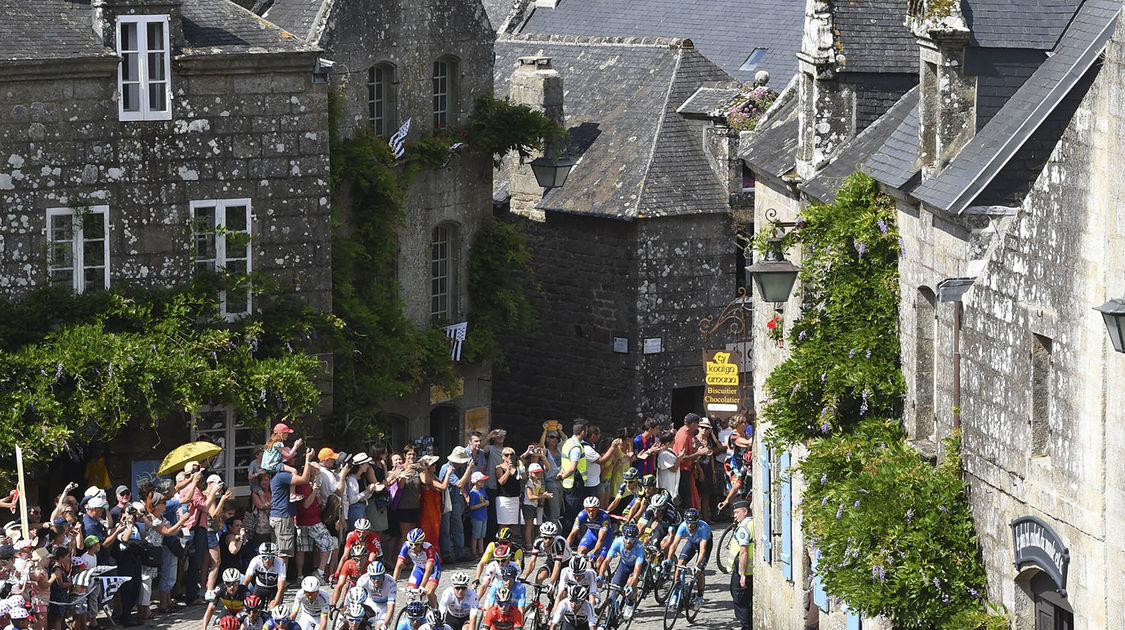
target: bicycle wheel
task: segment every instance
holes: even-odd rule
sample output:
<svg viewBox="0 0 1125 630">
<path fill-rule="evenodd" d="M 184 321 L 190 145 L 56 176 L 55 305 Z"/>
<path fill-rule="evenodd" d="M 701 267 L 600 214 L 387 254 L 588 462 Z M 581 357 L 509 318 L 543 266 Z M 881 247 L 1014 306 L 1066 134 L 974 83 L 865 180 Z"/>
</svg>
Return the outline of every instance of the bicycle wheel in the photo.
<svg viewBox="0 0 1125 630">
<path fill-rule="evenodd" d="M 527 615 L 526 622 L 523 626 L 525 630 L 538 630 L 539 626 L 539 616 L 538 611 L 539 609 L 538 602 L 534 602 L 529 610 L 530 615 Z"/>
<path fill-rule="evenodd" d="M 725 529 L 718 539 L 718 543 L 715 547 L 716 558 L 716 562 L 721 572 L 725 574 L 729 574 L 732 568 L 733 560 L 727 552 L 734 531 L 737 527 L 737 523 L 733 523 Z"/>
<path fill-rule="evenodd" d="M 672 577 L 666 574 L 658 567 L 654 569 L 653 595 L 658 605 L 665 605 L 673 586 Z"/>
<path fill-rule="evenodd" d="M 596 630 L 608 630 L 611 616 L 612 614 L 612 606 L 609 602 L 609 598 L 607 598 L 605 604 L 597 614 Z"/>
<path fill-rule="evenodd" d="M 664 606 L 663 625 L 664 630 L 672 630 L 679 612 L 681 596 L 681 586 L 678 582 L 672 588 L 668 596 Z"/>
<path fill-rule="evenodd" d="M 694 623 L 702 603 L 700 599 L 697 604 L 696 587 L 696 580 L 692 579 L 688 583 L 684 590 L 683 604 L 682 606 L 686 618 L 689 622 Z"/>
</svg>

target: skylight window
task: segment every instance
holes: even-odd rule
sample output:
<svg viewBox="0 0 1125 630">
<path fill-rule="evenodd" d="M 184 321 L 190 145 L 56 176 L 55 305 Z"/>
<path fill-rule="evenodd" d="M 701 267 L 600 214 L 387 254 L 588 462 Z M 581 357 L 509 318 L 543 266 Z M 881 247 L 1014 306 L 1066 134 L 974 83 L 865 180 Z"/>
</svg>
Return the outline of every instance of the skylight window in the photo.
<svg viewBox="0 0 1125 630">
<path fill-rule="evenodd" d="M 758 65 L 764 57 L 768 49 L 759 47 L 754 49 L 749 55 L 739 69 L 741 71 L 745 71 L 747 72 L 756 70 Z"/>
</svg>

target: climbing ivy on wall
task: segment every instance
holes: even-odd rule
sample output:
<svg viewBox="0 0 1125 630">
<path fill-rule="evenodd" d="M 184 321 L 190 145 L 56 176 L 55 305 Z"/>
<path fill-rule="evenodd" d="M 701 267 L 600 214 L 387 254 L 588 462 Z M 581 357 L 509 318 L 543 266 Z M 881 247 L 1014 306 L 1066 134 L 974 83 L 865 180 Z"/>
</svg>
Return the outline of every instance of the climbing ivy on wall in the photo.
<svg viewBox="0 0 1125 630">
<path fill-rule="evenodd" d="M 807 483 L 801 502 L 803 531 L 821 555 L 817 571 L 828 593 L 846 600 L 850 608 L 869 616 L 884 615 L 903 628 L 1007 628 L 1006 620 L 991 609 L 984 598 L 986 579 L 961 475 L 958 435 L 947 440 L 944 459 L 934 468 L 907 444 L 900 420 L 905 384 L 899 366 L 897 262 L 901 247 L 895 224 L 894 205 L 868 176 L 856 173 L 846 181 L 833 205 L 812 205 L 802 211 L 801 224 L 786 236 L 784 246 L 802 245 L 802 312 L 788 333 L 790 356 L 767 377 L 764 416 L 773 425 L 766 439 L 781 444 L 807 443 L 809 454 L 798 468 Z M 761 249 L 771 229 L 764 229 L 757 239 Z"/>
</svg>

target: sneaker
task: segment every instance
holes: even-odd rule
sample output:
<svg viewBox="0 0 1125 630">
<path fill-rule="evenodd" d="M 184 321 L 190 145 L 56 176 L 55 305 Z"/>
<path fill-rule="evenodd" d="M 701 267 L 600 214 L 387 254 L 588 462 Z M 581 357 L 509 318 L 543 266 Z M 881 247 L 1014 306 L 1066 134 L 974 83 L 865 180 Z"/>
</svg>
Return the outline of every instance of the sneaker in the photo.
<svg viewBox="0 0 1125 630">
<path fill-rule="evenodd" d="M 320 580 L 321 584 L 326 584 L 326 577 L 325 573 L 321 568 L 317 568 L 314 573 L 319 580 Z"/>
<path fill-rule="evenodd" d="M 625 604 L 623 611 L 623 616 L 625 620 L 631 620 L 633 615 L 633 606 L 630 604 Z"/>
</svg>

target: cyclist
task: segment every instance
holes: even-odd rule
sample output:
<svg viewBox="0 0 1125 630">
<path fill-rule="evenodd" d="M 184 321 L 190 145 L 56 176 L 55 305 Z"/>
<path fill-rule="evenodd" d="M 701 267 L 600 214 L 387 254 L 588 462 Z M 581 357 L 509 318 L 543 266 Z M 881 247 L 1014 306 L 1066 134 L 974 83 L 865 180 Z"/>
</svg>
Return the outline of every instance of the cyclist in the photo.
<svg viewBox="0 0 1125 630">
<path fill-rule="evenodd" d="M 517 563 L 522 565 L 523 557 L 523 550 L 517 546 L 512 544 L 514 535 L 512 529 L 508 527 L 501 527 L 497 532 L 496 541 L 490 542 L 481 558 L 478 562 L 475 573 L 474 579 L 478 581 L 482 580 L 482 573 L 495 558 L 495 552 L 502 545 L 508 545 L 512 552 L 512 560 Z"/>
<path fill-rule="evenodd" d="M 368 558 L 364 564 L 366 565 L 383 556 L 379 537 L 371 531 L 371 522 L 365 518 L 359 518 L 355 523 L 353 531 L 349 532 L 345 540 L 344 549 L 350 549 L 357 544 L 362 544 L 368 550 Z M 336 571 L 338 575 L 343 569 L 348 558 L 341 555 Z"/>
<path fill-rule="evenodd" d="M 239 630 L 241 626 L 241 623 L 239 619 L 236 615 L 227 613 L 221 617 L 217 625 L 220 630 Z"/>
<path fill-rule="evenodd" d="M 509 564 L 500 569 L 500 579 L 493 580 L 486 596 L 480 606 L 482 610 L 488 610 L 496 601 L 497 593 L 503 589 L 509 590 L 513 605 L 519 608 L 521 613 L 525 613 L 527 600 L 525 586 L 516 582 L 520 570 L 513 564 Z"/>
<path fill-rule="evenodd" d="M 584 499 L 583 504 L 583 511 L 578 514 L 567 540 L 568 545 L 573 545 L 574 539 L 581 529 L 585 531 L 576 548 L 577 554 L 585 554 L 588 550 L 592 557 L 604 558 L 613 539 L 613 532 L 610 522 L 610 516 L 608 512 L 600 508 L 600 502 L 597 496 L 591 496 Z"/>
<path fill-rule="evenodd" d="M 669 493 L 665 490 L 661 490 L 651 498 L 651 505 L 644 512 L 639 521 L 639 527 L 646 540 L 650 544 L 656 544 L 663 550 L 667 548 L 668 542 L 667 534 L 674 531 L 674 527 L 680 522 L 681 518 L 673 504 Z"/>
<path fill-rule="evenodd" d="M 595 602 L 599 593 L 597 576 L 594 570 L 590 568 L 588 557 L 576 554 L 571 559 L 567 567 L 563 569 L 560 575 L 559 584 L 556 593 L 556 600 L 562 599 L 570 585 L 579 584 L 586 587 L 591 603 Z"/>
<path fill-rule="evenodd" d="M 365 604 L 372 612 L 371 621 L 371 627 L 375 630 L 383 628 L 388 628 L 392 625 L 397 589 L 397 584 L 392 580 L 386 579 L 385 567 L 381 561 L 375 560 L 368 565 L 365 575 L 360 577 L 356 585 L 366 591 L 367 597 Z"/>
<path fill-rule="evenodd" d="M 591 620 L 595 618 L 594 607 L 588 599 L 589 591 L 585 586 L 574 584 L 567 589 L 567 597 L 556 605 L 551 619 L 550 630 L 589 630 Z"/>
<path fill-rule="evenodd" d="M 679 555 L 678 567 L 683 566 L 694 556 L 698 555 L 697 566 L 699 570 L 697 584 L 698 599 L 702 598 L 704 587 L 704 571 L 712 542 L 712 534 L 709 524 L 700 519 L 699 511 L 694 508 L 688 508 L 684 513 L 684 519 L 677 529 L 674 538 L 668 548 L 667 558 L 671 560 L 680 543 L 684 540 L 684 546 Z M 675 580 L 679 578 L 679 568 L 677 568 Z"/>
<path fill-rule="evenodd" d="M 400 548 L 395 568 L 392 577 L 397 583 L 400 572 L 408 557 L 414 566 L 408 581 L 408 587 L 412 589 L 417 588 L 425 589 L 431 608 L 437 608 L 437 598 L 435 593 L 440 577 L 441 570 L 440 561 L 436 547 L 432 544 L 425 541 L 425 532 L 419 528 L 414 528 L 407 533 L 407 539 Z"/>
<path fill-rule="evenodd" d="M 418 630 L 445 630 L 448 628 L 443 623 L 441 613 L 437 610 L 429 610 L 426 614 L 423 625 Z"/>
<path fill-rule="evenodd" d="M 243 576 L 237 569 L 229 568 L 222 573 L 223 585 L 207 592 L 205 598 L 208 603 L 203 618 L 202 630 L 208 630 L 212 616 L 217 612 L 221 615 L 238 615 L 241 611 L 249 590 L 242 584 Z"/>
<path fill-rule="evenodd" d="M 724 499 L 718 503 L 718 509 L 721 510 L 725 508 L 727 504 L 737 497 L 747 500 L 751 500 L 752 484 L 752 470 L 751 465 L 752 451 L 746 451 L 744 455 L 744 465 L 738 468 L 732 468 L 730 477 L 731 487 Z"/>
<path fill-rule="evenodd" d="M 340 594 L 345 590 L 345 582 L 350 587 L 356 586 L 360 577 L 366 574 L 368 550 L 363 544 L 357 543 L 349 548 L 349 557 L 338 574 L 337 583 L 333 590 L 331 604 L 336 607 Z"/>
<path fill-rule="evenodd" d="M 302 630 L 325 630 L 330 609 L 330 598 L 328 592 L 321 588 L 320 580 L 315 576 L 306 576 L 301 583 L 301 592 L 296 595 L 290 616 L 299 625 Z"/>
<path fill-rule="evenodd" d="M 634 466 L 623 472 L 623 481 L 619 486 L 615 496 L 606 509 L 611 514 L 625 517 L 628 521 L 632 516 L 633 508 L 639 504 L 643 497 L 639 471 Z"/>
<path fill-rule="evenodd" d="M 475 624 L 475 619 L 477 615 L 478 599 L 476 592 L 469 588 L 469 577 L 464 571 L 458 571 L 451 576 L 452 585 L 444 591 L 439 601 L 439 610 L 443 616 L 443 623 L 452 630 L 462 630 L 468 622 L 467 630 L 471 630 Z"/>
<path fill-rule="evenodd" d="M 361 603 L 352 603 L 347 605 L 344 611 L 346 616 L 347 630 L 367 630 L 371 627 L 372 620 L 368 618 L 368 609 Z"/>
<path fill-rule="evenodd" d="M 425 620 L 427 609 L 425 604 L 420 601 L 416 600 L 408 603 L 405 609 L 401 620 L 396 630 L 418 630 Z"/>
<path fill-rule="evenodd" d="M 268 607 L 272 609 L 281 603 L 286 585 L 286 566 L 284 560 L 277 556 L 278 546 L 271 542 L 263 542 L 258 549 L 258 555 L 253 558 L 248 565 L 242 583 L 250 587 L 251 592 L 266 601 L 268 599 Z"/>
<path fill-rule="evenodd" d="M 531 574 L 536 564 L 536 559 L 541 556 L 545 559 L 543 566 L 539 568 L 535 578 L 536 583 L 542 583 L 546 580 L 550 584 L 556 584 L 562 567 L 574 555 L 564 537 L 558 535 L 558 525 L 553 521 L 546 521 L 539 528 L 539 538 L 532 544 L 531 559 L 527 564 L 523 577 L 528 578 Z"/>
<path fill-rule="evenodd" d="M 241 617 L 241 630 L 260 630 L 265 622 L 264 616 L 265 602 L 258 595 L 250 594 L 244 599 L 243 613 Z"/>
<path fill-rule="evenodd" d="M 632 595 L 635 591 L 637 582 L 644 564 L 645 547 L 638 542 L 639 528 L 635 524 L 628 522 L 620 528 L 622 536 L 616 539 L 611 546 L 607 557 L 611 560 L 615 557 L 620 557 L 620 562 L 612 577 L 612 584 L 625 590 L 626 600 L 623 610 L 623 615 L 626 620 L 631 619 L 633 612 L 633 606 Z M 608 561 L 603 567 L 603 579 L 608 567 Z"/>
<path fill-rule="evenodd" d="M 271 608 L 270 612 L 271 614 L 270 618 L 266 619 L 262 627 L 263 630 L 300 630 L 300 626 L 290 618 L 290 608 L 283 604 L 280 604 Z"/>
<path fill-rule="evenodd" d="M 511 592 L 505 588 L 497 590 L 495 603 L 485 612 L 482 623 L 481 630 L 522 630 L 522 615 L 518 607 L 514 606 Z"/>
<path fill-rule="evenodd" d="M 488 564 L 481 577 L 477 590 L 478 599 L 483 600 L 486 592 L 492 582 L 498 581 L 499 576 L 502 569 L 507 566 L 512 566 L 512 559 L 513 553 L 509 545 L 502 545 L 496 548 L 494 556 L 494 560 Z"/>
</svg>

